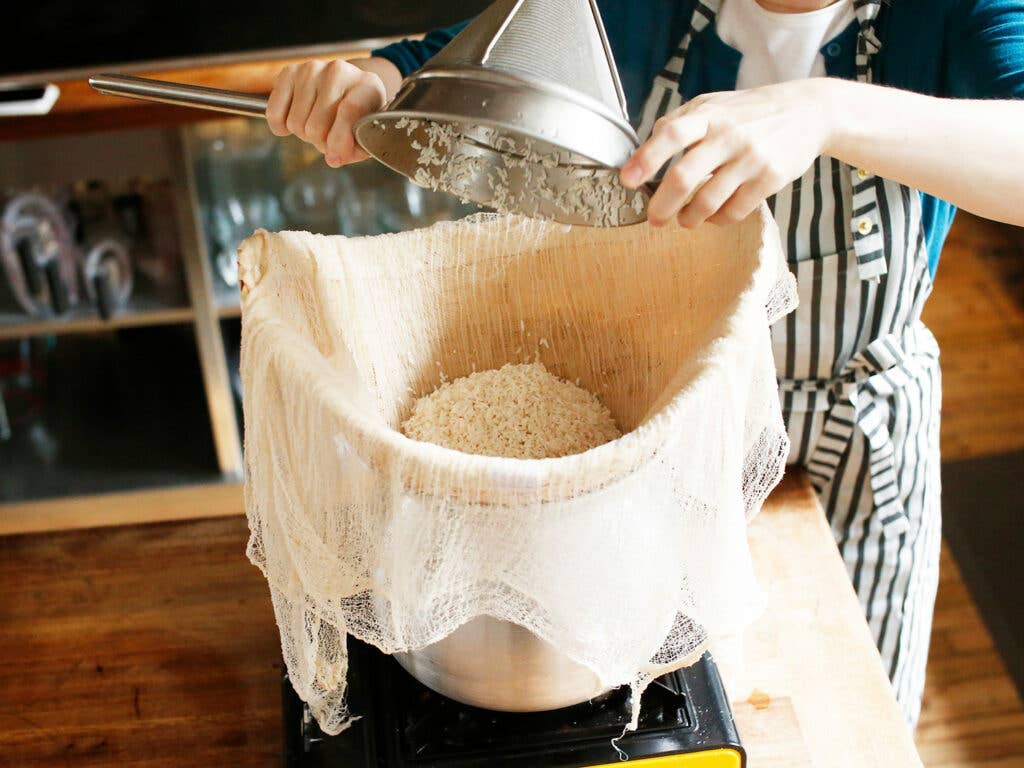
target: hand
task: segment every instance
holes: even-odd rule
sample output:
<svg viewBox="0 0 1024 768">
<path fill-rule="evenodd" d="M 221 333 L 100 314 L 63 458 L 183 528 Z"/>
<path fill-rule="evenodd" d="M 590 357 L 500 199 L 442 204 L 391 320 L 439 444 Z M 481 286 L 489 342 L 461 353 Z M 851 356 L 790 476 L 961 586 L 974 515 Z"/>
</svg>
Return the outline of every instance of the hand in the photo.
<svg viewBox="0 0 1024 768">
<path fill-rule="evenodd" d="M 651 136 L 620 170 L 623 185 L 633 189 L 653 177 L 665 162 L 684 149 L 686 153 L 669 168 L 648 206 L 649 223 L 661 227 L 675 215 L 683 227 L 695 227 L 707 220 L 718 224 L 738 222 L 747 217 L 762 201 L 802 175 L 827 146 L 830 132 L 827 80 L 821 78 L 789 82 L 743 91 L 715 93 L 699 96 L 657 120 Z"/>
<path fill-rule="evenodd" d="M 283 68 L 277 78 L 268 100 L 266 118 L 271 131 L 278 136 L 293 134 L 316 147 L 323 154 L 328 165 L 335 167 L 365 159 L 368 155 L 355 141 L 353 126 L 358 119 L 381 108 L 387 97 L 384 81 L 380 75 L 343 60 L 323 61 L 314 60 Z"/>
</svg>

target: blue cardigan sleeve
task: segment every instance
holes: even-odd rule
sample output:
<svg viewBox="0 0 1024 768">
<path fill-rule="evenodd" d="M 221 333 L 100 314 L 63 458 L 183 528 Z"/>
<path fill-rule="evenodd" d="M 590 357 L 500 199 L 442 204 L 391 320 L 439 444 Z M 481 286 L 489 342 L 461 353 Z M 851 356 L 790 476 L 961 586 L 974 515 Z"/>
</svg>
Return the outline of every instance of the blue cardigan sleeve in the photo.
<svg viewBox="0 0 1024 768">
<path fill-rule="evenodd" d="M 943 59 L 941 96 L 968 99 L 995 98 L 1024 98 L 1024 4 L 1017 0 L 956 0 L 946 24 L 945 55 Z M 934 276 L 942 247 L 955 213 L 955 208 L 946 201 L 922 194 L 922 216 L 929 256 L 929 267 Z"/>
<path fill-rule="evenodd" d="M 1024 98 L 1024 4 L 1018 0 L 960 0 L 954 9 L 947 30 L 945 66 L 945 95 L 956 98 Z"/>
<path fill-rule="evenodd" d="M 421 67 L 432 57 L 436 54 L 468 24 L 469 19 L 450 27 L 431 31 L 420 40 L 406 39 L 372 51 L 372 55 L 388 59 L 398 68 L 403 78 Z"/>
</svg>

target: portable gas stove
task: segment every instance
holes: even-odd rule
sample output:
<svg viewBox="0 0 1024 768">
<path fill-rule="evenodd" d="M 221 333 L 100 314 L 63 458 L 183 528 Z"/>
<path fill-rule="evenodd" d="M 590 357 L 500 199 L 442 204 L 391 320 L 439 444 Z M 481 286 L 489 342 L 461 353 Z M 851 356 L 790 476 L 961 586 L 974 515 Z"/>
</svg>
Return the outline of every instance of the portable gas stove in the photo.
<svg viewBox="0 0 1024 768">
<path fill-rule="evenodd" d="M 625 687 L 592 701 L 556 711 L 536 713 L 507 713 L 490 711 L 460 704 L 428 689 L 405 672 L 394 659 L 366 645 L 350 639 L 349 700 L 351 712 L 362 717 L 336 737 L 323 734 L 285 676 L 282 683 L 286 768 L 549 768 L 612 768 L 624 760 L 612 744 L 630 720 L 630 691 Z M 746 762 L 719 674 L 708 653 L 693 667 L 665 675 L 651 684 L 643 695 L 638 730 L 615 742 L 632 764 L 653 768 L 743 768 Z"/>
</svg>

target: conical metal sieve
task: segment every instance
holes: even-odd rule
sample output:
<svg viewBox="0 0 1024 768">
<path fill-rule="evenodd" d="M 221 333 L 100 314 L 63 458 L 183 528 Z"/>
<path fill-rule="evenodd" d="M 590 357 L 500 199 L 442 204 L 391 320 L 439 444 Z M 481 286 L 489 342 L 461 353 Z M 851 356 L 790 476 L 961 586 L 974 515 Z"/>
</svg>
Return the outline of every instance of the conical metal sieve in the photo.
<svg viewBox="0 0 1024 768">
<path fill-rule="evenodd" d="M 645 221 L 649 187 L 628 191 L 619 184 L 618 171 L 639 144 L 628 121 L 624 96 L 595 0 L 496 0 L 420 70 L 407 78 L 385 110 L 363 117 L 355 126 L 357 142 L 375 158 L 425 187 L 443 190 L 484 206 L 569 223 L 610 227 Z M 267 103 L 265 97 L 122 75 L 97 75 L 89 83 L 101 93 L 263 117 Z"/>
<path fill-rule="evenodd" d="M 419 71 L 408 77 L 386 109 L 362 118 L 354 127 L 359 144 L 383 163 L 424 186 L 445 191 L 486 206 L 567 223 L 604 226 L 631 224 L 646 219 L 647 190 L 627 190 L 618 183 L 618 169 L 638 146 L 638 138 L 628 122 L 625 99 L 595 0 L 498 0 L 475 19 Z"/>
</svg>

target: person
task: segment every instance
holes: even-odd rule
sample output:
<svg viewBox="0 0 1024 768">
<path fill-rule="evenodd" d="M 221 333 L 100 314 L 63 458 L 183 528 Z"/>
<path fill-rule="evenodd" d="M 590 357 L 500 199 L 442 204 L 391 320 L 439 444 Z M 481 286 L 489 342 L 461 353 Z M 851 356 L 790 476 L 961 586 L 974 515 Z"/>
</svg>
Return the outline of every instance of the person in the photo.
<svg viewBox="0 0 1024 768">
<path fill-rule="evenodd" d="M 788 262 L 797 279 L 800 307 L 772 328 L 782 408 L 791 440 L 790 463 L 804 466 L 818 492 L 904 715 L 914 725 L 919 715 L 937 580 L 940 545 L 939 370 L 937 344 L 920 317 L 956 207 L 988 218 L 1024 226 L 1024 41 L 1024 3 L 1009 0 L 597 0 L 642 145 L 620 171 L 623 184 L 633 188 L 654 177 L 673 158 L 649 204 L 649 224 L 659 227 L 674 218 L 684 227 L 740 221 L 766 200 L 779 226 Z M 366 158 L 351 132 L 355 119 L 382 106 L 407 76 L 443 47 L 465 24 L 380 48 L 369 59 L 307 63 L 283 69 L 268 100 L 267 121 L 275 135 L 293 134 L 315 145 L 332 167 Z"/>
</svg>

